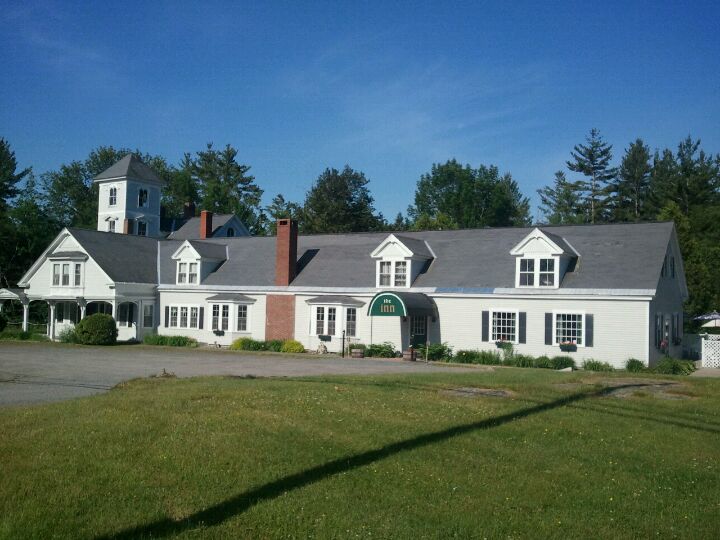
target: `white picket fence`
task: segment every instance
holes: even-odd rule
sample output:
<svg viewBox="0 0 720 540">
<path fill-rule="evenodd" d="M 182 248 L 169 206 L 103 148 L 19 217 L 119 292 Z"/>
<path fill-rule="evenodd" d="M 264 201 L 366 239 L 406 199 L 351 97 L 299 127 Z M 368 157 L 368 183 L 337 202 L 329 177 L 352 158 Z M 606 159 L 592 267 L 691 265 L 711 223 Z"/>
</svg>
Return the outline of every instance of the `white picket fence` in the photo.
<svg viewBox="0 0 720 540">
<path fill-rule="evenodd" d="M 702 336 L 702 366 L 709 368 L 720 368 L 720 335 L 709 335 L 707 334 Z"/>
</svg>

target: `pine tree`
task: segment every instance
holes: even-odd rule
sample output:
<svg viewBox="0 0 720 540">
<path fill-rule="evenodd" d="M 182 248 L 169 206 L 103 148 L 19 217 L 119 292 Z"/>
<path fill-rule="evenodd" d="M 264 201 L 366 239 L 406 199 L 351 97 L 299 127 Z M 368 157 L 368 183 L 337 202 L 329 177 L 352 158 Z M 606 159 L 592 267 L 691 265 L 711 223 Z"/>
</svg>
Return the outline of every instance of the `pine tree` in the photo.
<svg viewBox="0 0 720 540">
<path fill-rule="evenodd" d="M 266 212 L 270 219 L 269 226 L 269 234 L 274 235 L 276 234 L 276 220 L 283 218 L 288 218 L 296 220 L 300 219 L 301 207 L 297 203 L 286 201 L 282 194 L 277 194 L 272 200 L 270 205 L 265 208 Z"/>
<path fill-rule="evenodd" d="M 583 209 L 578 202 L 578 198 L 575 185 L 567 181 L 564 171 L 556 171 L 553 185 L 537 190 L 541 203 L 539 207 L 545 218 L 549 224 L 572 224 L 583 223 L 585 220 Z"/>
<path fill-rule="evenodd" d="M 14 151 L 11 150 L 9 142 L 5 138 L 0 138 L 0 219 L 4 218 L 11 200 L 18 194 L 17 184 L 30 173 L 30 168 L 23 169 L 22 171 L 17 172 L 17 162 Z"/>
<path fill-rule="evenodd" d="M 643 216 L 644 206 L 648 196 L 652 167 L 650 163 L 651 154 L 649 149 L 639 137 L 626 149 L 615 181 L 612 185 L 612 191 L 610 203 L 613 221 L 638 221 Z"/>
<path fill-rule="evenodd" d="M 168 216 L 179 217 L 183 216 L 185 211 L 185 204 L 191 203 L 197 206 L 199 202 L 199 190 L 197 181 L 193 174 L 193 167 L 194 163 L 190 153 L 185 153 L 178 167 L 171 170 L 170 176 L 162 195 L 162 204 Z"/>
<path fill-rule="evenodd" d="M 581 173 L 587 178 L 578 180 L 576 184 L 583 194 L 583 198 L 589 210 L 590 223 L 595 223 L 604 219 L 604 213 L 608 192 L 608 184 L 617 175 L 617 170 L 609 166 L 612 156 L 612 146 L 602 140 L 599 130 L 592 128 L 586 140 L 587 144 L 575 145 L 571 154 L 573 161 L 567 161 L 568 168 L 572 171 Z"/>
</svg>

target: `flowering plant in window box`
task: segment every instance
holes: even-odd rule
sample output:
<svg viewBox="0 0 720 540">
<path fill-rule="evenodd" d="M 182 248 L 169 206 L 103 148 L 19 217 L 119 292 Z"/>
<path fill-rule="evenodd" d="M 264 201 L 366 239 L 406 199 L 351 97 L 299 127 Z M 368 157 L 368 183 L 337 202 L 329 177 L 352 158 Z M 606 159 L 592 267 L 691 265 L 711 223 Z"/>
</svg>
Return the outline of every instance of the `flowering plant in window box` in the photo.
<svg viewBox="0 0 720 540">
<path fill-rule="evenodd" d="M 501 340 L 497 340 L 495 343 L 497 348 L 500 349 L 505 350 L 509 350 L 513 348 L 513 343 L 510 341 Z"/>
<path fill-rule="evenodd" d="M 212 332 L 217 336 L 224 336 L 225 334 L 226 333 L 222 330 L 217 329 Z"/>
<path fill-rule="evenodd" d="M 567 341 L 569 342 L 563 342 L 559 343 L 560 350 L 564 352 L 573 352 L 577 350 L 577 344 L 574 342 Z"/>
</svg>

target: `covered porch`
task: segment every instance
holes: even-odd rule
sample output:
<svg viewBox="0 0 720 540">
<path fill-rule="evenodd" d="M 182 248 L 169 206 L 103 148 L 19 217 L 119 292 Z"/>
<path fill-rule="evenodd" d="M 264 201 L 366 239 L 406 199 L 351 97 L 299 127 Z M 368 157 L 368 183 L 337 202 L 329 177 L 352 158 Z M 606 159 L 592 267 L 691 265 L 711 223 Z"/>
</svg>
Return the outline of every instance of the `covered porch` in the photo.
<svg viewBox="0 0 720 540">
<path fill-rule="evenodd" d="M 384 341 L 384 337 L 390 332 L 397 335 L 399 330 L 399 343 L 394 344 L 404 351 L 409 349 L 440 342 L 440 330 L 437 307 L 432 299 L 423 293 L 394 291 L 388 291 L 376 294 L 369 304 L 367 313 L 370 318 L 371 343 Z"/>
</svg>

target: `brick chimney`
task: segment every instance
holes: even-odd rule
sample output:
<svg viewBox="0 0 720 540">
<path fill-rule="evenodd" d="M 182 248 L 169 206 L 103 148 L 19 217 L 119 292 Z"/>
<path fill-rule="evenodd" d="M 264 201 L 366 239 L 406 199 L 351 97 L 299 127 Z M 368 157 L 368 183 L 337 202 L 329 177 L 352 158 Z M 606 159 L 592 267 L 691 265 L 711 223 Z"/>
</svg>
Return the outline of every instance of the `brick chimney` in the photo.
<svg viewBox="0 0 720 540">
<path fill-rule="evenodd" d="M 277 224 L 276 255 L 275 276 L 275 285 L 282 286 L 287 286 L 294 280 L 296 273 L 298 225 L 296 221 L 289 219 L 278 219 Z"/>
<path fill-rule="evenodd" d="M 196 208 L 194 202 L 190 201 L 184 203 L 183 210 L 183 218 L 187 220 L 195 216 L 195 212 Z"/>
<path fill-rule="evenodd" d="M 213 213 L 206 210 L 202 210 L 200 217 L 200 238 L 203 239 L 211 238 L 213 230 Z"/>
<path fill-rule="evenodd" d="M 133 234 L 134 232 L 134 224 L 132 220 L 127 218 L 123 220 L 123 234 L 128 235 Z"/>
</svg>

